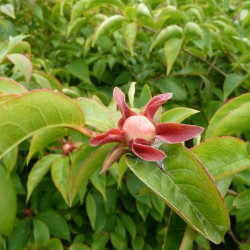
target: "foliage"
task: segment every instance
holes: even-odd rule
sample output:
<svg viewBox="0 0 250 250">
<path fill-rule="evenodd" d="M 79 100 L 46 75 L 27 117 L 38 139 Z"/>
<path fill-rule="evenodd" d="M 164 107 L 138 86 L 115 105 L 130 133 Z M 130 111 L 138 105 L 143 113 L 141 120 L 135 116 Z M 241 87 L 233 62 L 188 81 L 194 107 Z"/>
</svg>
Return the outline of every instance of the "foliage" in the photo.
<svg viewBox="0 0 250 250">
<path fill-rule="evenodd" d="M 161 249 L 163 241 L 163 249 L 191 249 L 197 246 L 210 250 L 221 242 L 230 226 L 227 211 L 230 215 L 231 229 L 217 249 L 231 249 L 238 244 L 241 249 L 249 248 L 249 188 L 250 184 L 249 165 L 249 148 L 250 128 L 249 112 L 250 94 L 246 92 L 250 86 L 250 42 L 249 37 L 250 1 L 188 1 L 156 0 L 152 1 L 118 0 L 63 0 L 57 1 L 27 0 L 23 1 L 1 0 L 0 7 L 0 154 L 0 200 L 0 249 L 140 249 Z M 169 156 L 163 161 L 168 174 L 163 173 L 154 162 L 145 162 L 131 155 L 124 156 L 112 166 L 106 175 L 99 175 L 104 160 L 114 145 L 108 144 L 97 147 L 89 146 L 88 139 L 98 132 L 103 133 L 116 126 L 120 116 L 112 96 L 112 89 L 117 85 L 128 93 L 128 103 L 137 113 L 155 94 L 173 92 L 173 98 L 156 115 L 160 122 L 183 122 L 202 126 L 207 129 L 201 136 L 184 144 L 162 144 L 161 149 Z"/>
</svg>

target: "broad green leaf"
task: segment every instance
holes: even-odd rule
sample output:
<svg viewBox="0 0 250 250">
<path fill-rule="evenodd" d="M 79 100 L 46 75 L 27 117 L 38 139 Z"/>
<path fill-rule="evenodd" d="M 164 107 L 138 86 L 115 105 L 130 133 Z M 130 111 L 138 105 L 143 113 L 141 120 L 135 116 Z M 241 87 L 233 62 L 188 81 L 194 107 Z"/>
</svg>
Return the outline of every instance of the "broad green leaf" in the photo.
<svg viewBox="0 0 250 250">
<path fill-rule="evenodd" d="M 81 1 L 77 1 L 73 7 L 72 9 L 71 16 L 71 22 L 75 21 L 77 18 L 81 16 L 86 8 L 88 3 L 89 3 L 89 0 L 79 0 Z"/>
<path fill-rule="evenodd" d="M 242 132 L 250 128 L 250 117 L 249 113 L 250 107 L 250 92 L 237 97 L 225 104 L 217 111 L 210 121 L 209 125 L 206 132 L 206 139 L 213 137 L 224 135 L 231 135 Z"/>
<path fill-rule="evenodd" d="M 0 5 L 0 11 L 5 14 L 14 19 L 16 18 L 15 15 L 14 10 L 14 6 L 11 4 L 7 4 L 3 5 Z"/>
<path fill-rule="evenodd" d="M 164 50 L 165 56 L 167 63 L 167 74 L 168 76 L 176 59 L 179 54 L 182 45 L 183 39 L 181 38 L 172 38 L 168 39 L 164 46 Z"/>
<path fill-rule="evenodd" d="M 151 52 L 153 48 L 159 44 L 165 43 L 168 39 L 173 38 L 179 38 L 179 39 L 183 37 L 183 33 L 182 28 L 176 25 L 171 25 L 166 28 L 161 30 L 161 31 L 157 36 L 155 40 L 153 42 L 150 48 L 150 50 Z"/>
<path fill-rule="evenodd" d="M 144 238 L 140 236 L 136 236 L 136 238 L 132 239 L 132 245 L 133 249 L 140 250 L 142 250 L 144 246 Z"/>
<path fill-rule="evenodd" d="M 86 147 L 81 150 L 76 157 L 71 166 L 69 175 L 68 180 L 68 195 L 70 203 L 71 205 L 72 203 L 74 198 L 83 184 L 84 183 L 85 183 L 96 170 L 102 167 L 104 160 L 111 149 L 114 145 L 112 142 L 111 144 L 107 144 L 102 146 L 98 148 L 92 147 Z"/>
<path fill-rule="evenodd" d="M 58 158 L 62 156 L 58 154 L 51 154 L 43 157 L 38 161 L 36 163 L 31 170 L 31 171 L 28 177 L 27 186 L 27 196 L 26 201 L 28 201 L 32 193 L 37 186 L 46 174 L 47 174 L 51 167 L 52 162 Z"/>
<path fill-rule="evenodd" d="M 29 84 L 32 73 L 33 67 L 31 61 L 25 56 L 21 54 L 11 54 L 7 55 L 7 57 L 21 72 L 24 75 L 26 83 Z"/>
<path fill-rule="evenodd" d="M 84 24 L 86 23 L 86 18 L 84 17 L 80 17 L 82 18 L 78 18 L 68 24 L 67 28 L 67 32 L 66 36 L 69 37 L 76 31 L 77 31 L 77 29 L 81 28 L 83 25 Z"/>
<path fill-rule="evenodd" d="M 137 26 L 135 22 L 128 22 L 124 21 L 122 26 L 123 36 L 129 50 L 132 56 L 134 55 L 134 48 L 133 50 L 135 40 L 136 38 L 137 30 Z"/>
<path fill-rule="evenodd" d="M 167 230 L 165 236 L 163 245 L 162 250 L 170 250 L 168 249 L 175 250 L 179 250 L 180 248 L 181 242 L 186 228 L 186 224 L 177 214 L 172 211 L 171 212 L 168 223 Z"/>
<path fill-rule="evenodd" d="M 36 73 L 36 75 L 39 75 L 45 78 L 49 83 L 49 84 L 52 88 L 53 89 L 60 91 L 62 91 L 62 86 L 61 84 L 54 76 L 46 74 L 42 72 L 38 72 L 40 73 Z"/>
<path fill-rule="evenodd" d="M 52 89 L 50 84 L 48 80 L 44 77 L 41 75 L 34 73 L 32 76 L 34 77 L 35 81 L 40 87 L 40 88 L 47 89 Z"/>
<path fill-rule="evenodd" d="M 154 82 L 155 86 L 163 93 L 173 93 L 173 95 L 172 99 L 175 100 L 179 101 L 183 101 L 187 99 L 187 92 L 183 84 L 178 78 L 170 77 L 165 77 L 163 78 L 158 80 Z"/>
<path fill-rule="evenodd" d="M 97 6 L 104 5 L 110 5 L 118 8 L 122 11 L 124 7 L 124 5 L 122 1 L 120 0 L 90 0 L 88 6 L 88 8 L 99 7 Z"/>
<path fill-rule="evenodd" d="M 89 191 L 86 198 L 86 208 L 87 214 L 89 218 L 91 225 L 92 229 L 95 230 L 96 213 L 96 204 L 95 200 L 93 196 Z"/>
<path fill-rule="evenodd" d="M 1 199 L 0 206 L 0 233 L 8 237 L 12 234 L 13 227 L 16 214 L 17 205 L 17 201 L 15 189 L 10 177 L 6 170 L 0 165 L 0 201 Z"/>
<path fill-rule="evenodd" d="M 186 222 L 194 229 L 213 242 L 218 244 L 223 239 L 224 235 L 230 226 L 229 218 L 221 196 L 213 180 L 204 167 L 190 151 L 180 144 L 168 144 L 161 147 L 162 150 L 166 153 L 167 157 L 163 162 L 167 172 L 165 175 L 154 162 L 146 162 L 136 157 L 128 156 L 126 157 L 126 161 L 129 167 L 140 180 L 142 181 L 158 195 Z"/>
<path fill-rule="evenodd" d="M 128 214 L 124 213 L 120 213 L 119 216 L 121 219 L 126 229 L 130 235 L 132 239 L 134 239 L 136 235 L 136 225 L 134 221 Z"/>
<path fill-rule="evenodd" d="M 199 38 L 204 39 L 204 36 L 202 30 L 199 25 L 193 22 L 188 22 L 185 26 L 184 31 L 184 35 L 186 40 L 188 40 L 196 36 L 201 37 Z"/>
<path fill-rule="evenodd" d="M 47 245 L 48 246 L 48 250 L 63 250 L 64 248 L 63 249 L 63 244 L 61 242 L 58 238 L 53 238 L 51 239 L 50 239 Z"/>
<path fill-rule="evenodd" d="M 124 175 L 127 170 L 127 168 L 128 168 L 126 163 L 125 160 L 125 156 L 122 156 L 119 161 L 118 166 L 118 180 L 117 184 L 119 189 L 121 185 L 123 179 L 122 179 Z"/>
<path fill-rule="evenodd" d="M 84 59 L 77 59 L 66 65 L 66 68 L 71 74 L 80 79 L 84 82 L 87 83 L 91 83 L 89 75 L 89 71 L 88 66 Z"/>
<path fill-rule="evenodd" d="M 48 211 L 43 212 L 36 216 L 36 219 L 43 221 L 46 224 L 49 229 L 50 233 L 56 237 L 70 241 L 70 234 L 69 227 L 66 221 L 63 216 L 56 212 L 52 210 Z"/>
<path fill-rule="evenodd" d="M 88 245 L 81 243 L 74 243 L 67 249 L 70 250 L 91 250 L 91 249 Z"/>
<path fill-rule="evenodd" d="M 246 190 L 238 195 L 234 200 L 233 205 L 238 209 L 244 208 L 246 207 L 250 207 L 250 190 L 248 190 L 250 189 Z"/>
<path fill-rule="evenodd" d="M 17 82 L 9 78 L 1 77 L 0 78 L 0 91 L 7 94 L 11 94 L 13 93 L 20 94 L 28 91 L 27 90 L 24 86 L 23 86 Z"/>
<path fill-rule="evenodd" d="M 250 164 L 250 158 L 247 151 L 246 143 L 237 138 L 231 137 L 222 137 L 220 138 L 214 138 L 206 141 L 198 145 L 191 149 L 191 150 L 195 155 L 206 167 L 209 172 L 215 180 L 218 180 L 241 171 L 247 168 Z"/>
<path fill-rule="evenodd" d="M 34 241 L 36 246 L 45 246 L 48 242 L 50 238 L 50 235 L 49 230 L 45 223 L 39 220 L 35 219 L 34 218 L 33 223 L 34 229 L 33 227 Z"/>
<path fill-rule="evenodd" d="M 106 60 L 102 59 L 101 59 L 97 61 L 96 61 L 93 67 L 93 72 L 96 77 L 97 77 L 98 81 L 100 81 L 102 76 L 104 73 L 106 69 Z"/>
<path fill-rule="evenodd" d="M 62 137 L 66 134 L 67 129 L 66 128 L 56 127 L 58 128 L 53 128 L 45 129 L 40 132 L 36 133 L 32 138 L 30 143 L 30 147 L 29 152 L 27 158 L 27 162 L 29 162 L 32 156 L 37 152 L 42 149 L 50 143 L 55 141 Z"/>
<path fill-rule="evenodd" d="M 174 108 L 162 114 L 161 121 L 162 122 L 177 122 L 179 123 L 186 119 L 188 117 L 199 112 L 200 111 L 198 111 L 194 109 L 182 107 L 176 107 L 178 108 Z"/>
<path fill-rule="evenodd" d="M 67 191 L 67 180 L 69 172 L 70 163 L 69 162 L 69 158 L 67 157 L 61 157 L 54 160 L 51 167 L 51 173 L 52 179 L 55 185 L 63 197 L 66 203 L 68 204 Z"/>
<path fill-rule="evenodd" d="M 144 3 L 140 3 L 137 8 L 136 13 L 137 16 L 142 17 L 146 17 L 151 18 L 152 16 L 148 7 Z"/>
<path fill-rule="evenodd" d="M 100 26 L 98 26 L 95 32 L 92 43 L 92 46 L 94 46 L 97 40 L 102 36 L 108 34 L 111 30 L 113 31 L 117 29 L 122 26 L 122 22 L 124 19 L 124 17 L 120 15 L 114 15 L 108 18 L 103 22 L 102 22 Z"/>
<path fill-rule="evenodd" d="M 24 219 L 26 220 L 22 220 L 14 229 L 13 233 L 8 239 L 8 250 L 23 250 L 26 243 L 30 234 L 31 224 L 31 222 L 32 221 Z"/>
<path fill-rule="evenodd" d="M 86 120 L 86 124 L 95 128 L 102 131 L 106 131 L 110 129 L 115 127 L 114 119 L 109 111 L 105 106 L 100 104 L 93 100 L 86 98 L 78 98 L 77 101 L 78 103 L 81 107 L 85 115 Z"/>
<path fill-rule="evenodd" d="M 139 98 L 136 99 L 135 103 L 135 107 L 137 108 L 141 108 L 145 106 L 149 102 L 152 97 L 150 89 L 148 85 L 146 83 L 143 88 L 139 97 Z"/>
<path fill-rule="evenodd" d="M 225 101 L 235 88 L 238 87 L 241 82 L 242 77 L 237 74 L 234 73 L 232 74 L 227 75 L 227 76 L 224 82 L 223 87 L 224 97 L 224 101 Z"/>
<path fill-rule="evenodd" d="M 16 147 L 14 148 L 6 154 L 3 158 L 3 162 L 5 167 L 9 173 L 12 171 L 16 164 L 17 159 L 18 155 L 18 147 Z"/>
<path fill-rule="evenodd" d="M 46 90 L 35 90 L 26 93 L 19 97 L 0 103 L 0 134 L 5 135 L 1 137 L 0 144 L 0 159 L 13 148 L 26 139 L 45 128 L 62 127 L 69 127 L 80 130 L 84 123 L 84 115 L 80 107 L 72 100 L 62 94 Z"/>
<path fill-rule="evenodd" d="M 107 200 L 106 193 L 106 175 L 100 175 L 100 171 L 98 170 L 96 171 L 91 175 L 90 180 L 95 188 L 100 192 L 102 196 L 105 201 Z"/>
</svg>

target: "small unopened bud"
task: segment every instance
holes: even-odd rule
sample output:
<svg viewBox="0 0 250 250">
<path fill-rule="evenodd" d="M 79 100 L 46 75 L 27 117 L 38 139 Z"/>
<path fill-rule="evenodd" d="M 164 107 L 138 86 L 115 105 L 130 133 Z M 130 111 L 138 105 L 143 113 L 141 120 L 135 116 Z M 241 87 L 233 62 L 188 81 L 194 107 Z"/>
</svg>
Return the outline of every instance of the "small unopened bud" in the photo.
<svg viewBox="0 0 250 250">
<path fill-rule="evenodd" d="M 134 115 L 136 116 L 132 116 L 128 117 L 124 123 L 123 128 L 124 134 L 127 141 L 132 140 L 130 139 L 140 138 L 150 141 L 154 138 L 156 134 L 156 130 L 154 125 L 153 124 L 146 116 L 142 115 Z"/>
</svg>

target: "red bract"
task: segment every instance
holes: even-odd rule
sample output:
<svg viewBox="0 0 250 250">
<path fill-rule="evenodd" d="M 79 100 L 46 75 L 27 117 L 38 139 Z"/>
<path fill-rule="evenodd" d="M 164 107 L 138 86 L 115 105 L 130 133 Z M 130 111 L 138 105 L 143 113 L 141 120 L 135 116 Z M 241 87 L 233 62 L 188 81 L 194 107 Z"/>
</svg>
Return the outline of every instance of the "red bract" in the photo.
<svg viewBox="0 0 250 250">
<path fill-rule="evenodd" d="M 125 101 L 125 95 L 120 89 L 116 87 L 113 92 L 114 99 L 123 117 L 118 121 L 118 128 L 111 129 L 104 134 L 100 134 L 90 140 L 90 145 L 95 146 L 117 141 L 119 144 L 113 148 L 104 162 L 103 168 L 101 173 L 105 172 L 112 164 L 124 154 L 131 151 L 139 157 L 147 161 L 161 161 L 166 157 L 165 153 L 156 148 L 157 142 L 162 141 L 168 143 L 180 143 L 190 139 L 203 132 L 203 128 L 202 127 L 191 125 L 187 125 L 176 123 L 161 123 L 157 124 L 152 120 L 159 107 L 172 97 L 172 93 L 161 94 L 154 97 L 149 101 L 145 108 L 143 113 L 139 114 L 136 113 L 129 108 Z"/>
</svg>

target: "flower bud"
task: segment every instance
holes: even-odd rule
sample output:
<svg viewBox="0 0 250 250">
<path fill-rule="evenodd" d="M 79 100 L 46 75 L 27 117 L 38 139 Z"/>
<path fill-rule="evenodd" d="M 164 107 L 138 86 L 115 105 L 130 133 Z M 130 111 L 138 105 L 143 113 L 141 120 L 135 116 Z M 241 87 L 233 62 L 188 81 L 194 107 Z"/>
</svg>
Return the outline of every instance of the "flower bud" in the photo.
<svg viewBox="0 0 250 250">
<path fill-rule="evenodd" d="M 139 138 L 146 139 L 144 140 L 150 141 L 153 139 L 156 134 L 156 130 L 154 125 L 153 124 L 146 116 L 142 115 L 134 115 L 136 116 L 131 116 L 126 119 L 123 126 L 123 129 L 126 141 L 128 142 L 132 139 Z"/>
</svg>

